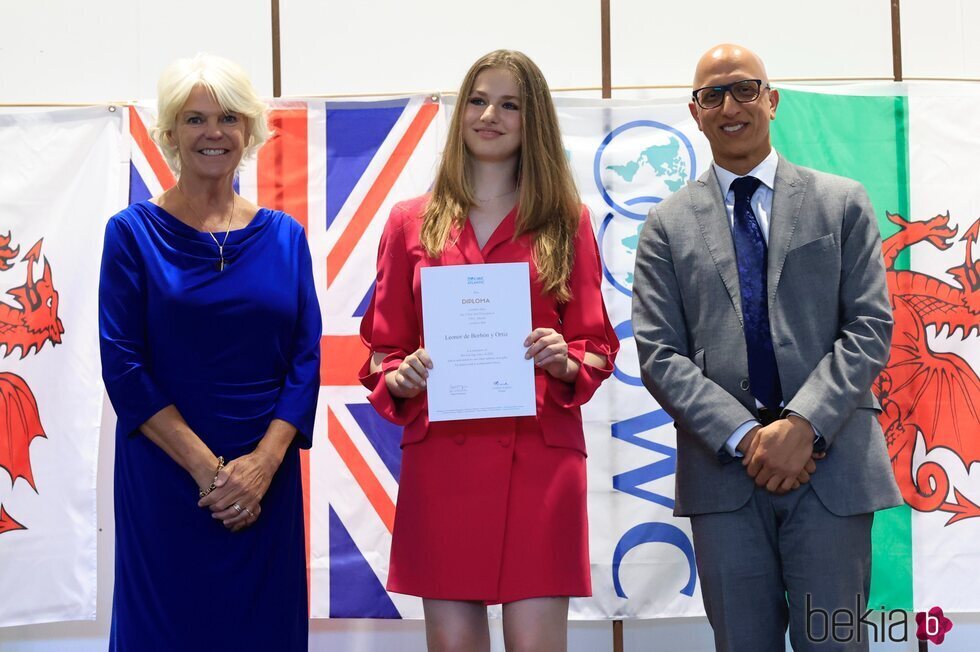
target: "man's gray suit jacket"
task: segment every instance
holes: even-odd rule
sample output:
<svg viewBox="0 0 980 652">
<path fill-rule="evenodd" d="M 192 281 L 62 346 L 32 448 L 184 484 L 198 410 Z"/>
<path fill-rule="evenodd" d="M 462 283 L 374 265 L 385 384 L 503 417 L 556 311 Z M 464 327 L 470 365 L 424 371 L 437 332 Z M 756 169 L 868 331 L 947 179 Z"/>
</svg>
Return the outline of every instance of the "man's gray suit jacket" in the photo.
<svg viewBox="0 0 980 652">
<path fill-rule="evenodd" d="M 807 418 L 825 440 L 827 453 L 810 480 L 815 492 L 828 511 L 841 516 L 864 513 L 901 504 L 877 416 L 881 408 L 869 388 L 888 358 L 892 321 L 878 227 L 866 191 L 855 181 L 792 165 L 780 156 L 775 178 L 768 249 L 768 295 L 771 331 L 786 409 Z M 675 421 L 677 430 L 676 515 L 692 515 L 736 510 L 747 502 L 755 486 L 742 464 L 724 453 L 724 444 L 739 425 L 754 418 L 755 400 L 750 392 L 738 273 L 731 229 L 714 168 L 650 210 L 636 254 L 632 319 L 644 385 Z"/>
</svg>

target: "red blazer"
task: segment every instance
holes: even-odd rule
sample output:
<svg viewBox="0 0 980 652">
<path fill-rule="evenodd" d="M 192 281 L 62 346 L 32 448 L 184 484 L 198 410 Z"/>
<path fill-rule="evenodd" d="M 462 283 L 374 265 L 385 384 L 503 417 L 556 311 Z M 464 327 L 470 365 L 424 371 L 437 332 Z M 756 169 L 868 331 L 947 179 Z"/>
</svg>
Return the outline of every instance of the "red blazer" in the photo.
<svg viewBox="0 0 980 652">
<path fill-rule="evenodd" d="M 422 345 L 421 268 L 431 266 L 532 261 L 531 237 L 528 233 L 515 238 L 516 207 L 504 219 L 481 250 L 469 221 L 451 231 L 448 244 L 439 258 L 430 258 L 420 243 L 421 217 L 428 195 L 399 203 L 393 208 L 380 241 L 376 290 L 361 324 L 361 338 L 370 350 L 387 354 L 380 371 L 370 374 L 370 360 L 362 367 L 360 380 L 370 391 L 369 400 L 383 418 L 405 427 L 401 445 L 420 441 L 430 433 L 493 434 L 500 431 L 500 419 L 481 419 L 428 423 L 425 391 L 410 400 L 391 397 L 382 376 L 399 365 L 404 358 Z M 602 277 L 598 249 L 587 209 L 583 207 L 576 237 L 574 265 L 569 281 L 572 300 L 561 304 L 543 291 L 534 264 L 530 265 L 532 328 L 552 328 L 562 333 L 569 347 L 568 355 L 581 365 L 574 383 L 562 382 L 541 369 L 535 368 L 537 417 L 510 417 L 537 420 L 546 444 L 576 449 L 586 454 L 580 406 L 589 400 L 603 380 L 610 375 L 619 344 L 606 312 L 600 288 Z M 606 357 L 604 369 L 582 363 L 585 351 Z"/>
</svg>

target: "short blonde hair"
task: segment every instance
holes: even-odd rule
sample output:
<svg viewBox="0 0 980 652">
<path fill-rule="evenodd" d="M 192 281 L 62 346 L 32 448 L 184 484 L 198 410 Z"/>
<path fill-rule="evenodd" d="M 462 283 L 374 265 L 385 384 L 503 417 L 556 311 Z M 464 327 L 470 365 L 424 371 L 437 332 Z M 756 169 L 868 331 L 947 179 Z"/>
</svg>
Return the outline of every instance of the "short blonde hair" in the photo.
<svg viewBox="0 0 980 652">
<path fill-rule="evenodd" d="M 152 136 L 159 146 L 172 170 L 179 175 L 181 165 L 178 148 L 169 135 L 175 130 L 177 117 L 194 87 L 200 84 L 207 89 L 224 111 L 242 114 L 247 120 L 247 131 L 243 159 L 252 156 L 266 141 L 270 135 L 267 120 L 268 105 L 258 96 L 244 69 L 233 61 L 205 53 L 199 53 L 193 57 L 176 60 L 165 69 L 158 82 L 158 107 L 156 124 L 152 131 Z"/>
</svg>

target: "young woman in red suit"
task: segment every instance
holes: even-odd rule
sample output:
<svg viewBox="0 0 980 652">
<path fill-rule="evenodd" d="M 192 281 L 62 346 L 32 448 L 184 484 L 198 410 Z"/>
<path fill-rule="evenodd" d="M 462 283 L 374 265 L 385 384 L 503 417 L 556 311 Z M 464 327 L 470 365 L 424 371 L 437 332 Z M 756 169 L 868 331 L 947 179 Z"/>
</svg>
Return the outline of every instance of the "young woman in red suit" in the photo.
<svg viewBox="0 0 980 652">
<path fill-rule="evenodd" d="M 603 305 L 598 251 L 588 212 L 576 193 L 548 86 L 538 67 L 521 52 L 499 50 L 478 59 L 464 78 L 432 194 L 396 204 L 381 236 L 376 290 L 360 331 L 372 354 L 362 371 L 362 382 L 371 390 L 370 401 L 382 416 L 404 427 L 401 476 L 387 589 L 423 597 L 429 650 L 490 651 L 486 604 L 502 603 L 504 635 L 507 650 L 565 650 L 569 597 L 591 595 L 586 506 L 585 446 L 580 409 L 610 372 L 619 346 Z M 532 329 L 525 340 L 526 357 L 534 360 L 537 416 L 427 422 L 426 377 L 435 363 L 422 347 L 421 268 L 430 266 L 514 262 L 530 262 Z"/>
</svg>

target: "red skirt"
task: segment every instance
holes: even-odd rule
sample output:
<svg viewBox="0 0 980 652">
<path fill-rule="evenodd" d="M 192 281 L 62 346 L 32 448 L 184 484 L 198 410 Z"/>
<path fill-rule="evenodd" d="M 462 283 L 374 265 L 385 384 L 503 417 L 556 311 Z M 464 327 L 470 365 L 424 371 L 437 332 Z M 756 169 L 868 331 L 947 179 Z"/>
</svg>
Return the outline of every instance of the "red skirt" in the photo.
<svg viewBox="0 0 980 652">
<path fill-rule="evenodd" d="M 492 605 L 536 597 L 591 596 L 591 586 L 586 501 L 586 460 L 578 450 L 545 445 L 535 418 L 498 419 L 501 427 L 493 433 L 430 433 L 424 440 L 404 446 L 387 587 L 390 591 L 433 599 L 479 601 Z"/>
</svg>

